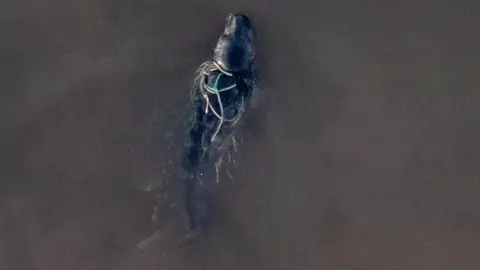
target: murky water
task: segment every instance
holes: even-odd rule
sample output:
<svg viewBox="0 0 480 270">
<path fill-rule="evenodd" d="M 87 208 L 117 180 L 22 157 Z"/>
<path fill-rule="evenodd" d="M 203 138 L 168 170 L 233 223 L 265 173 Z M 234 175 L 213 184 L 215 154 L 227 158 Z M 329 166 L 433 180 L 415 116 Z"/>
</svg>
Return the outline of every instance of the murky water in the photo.
<svg viewBox="0 0 480 270">
<path fill-rule="evenodd" d="M 2 38 L 0 45 L 1 72 L 0 115 L 0 269 L 415 269 L 478 269 L 480 265 L 480 169 L 479 68 L 478 4 L 441 1 L 390 3 L 386 1 L 349 2 L 335 1 L 236 1 L 183 1 L 177 4 L 167 1 L 27 1 L 4 2 L 0 11 Z M 182 239 L 182 216 L 175 210 L 165 210 L 157 228 L 150 220 L 157 197 L 144 189 L 162 182 L 169 174 L 163 170 L 175 151 L 167 148 L 182 119 L 193 74 L 199 64 L 210 57 L 212 47 L 223 26 L 225 16 L 232 11 L 243 11 L 251 16 L 257 28 L 261 92 L 256 110 L 251 112 L 241 133 L 240 150 L 232 174 L 234 181 L 225 176 L 219 184 L 217 217 L 209 234 L 189 249 Z"/>
</svg>

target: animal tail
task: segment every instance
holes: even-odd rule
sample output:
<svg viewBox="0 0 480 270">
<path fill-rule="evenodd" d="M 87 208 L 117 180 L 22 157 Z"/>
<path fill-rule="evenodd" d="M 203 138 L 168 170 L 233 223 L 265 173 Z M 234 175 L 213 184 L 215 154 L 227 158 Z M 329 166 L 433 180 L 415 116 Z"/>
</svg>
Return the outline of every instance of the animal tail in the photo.
<svg viewBox="0 0 480 270">
<path fill-rule="evenodd" d="M 200 227 L 203 228 L 206 224 L 208 216 L 208 195 L 207 186 L 203 179 L 202 174 L 198 173 L 191 173 L 186 180 L 186 208 L 190 221 L 190 228 L 194 230 Z"/>
</svg>

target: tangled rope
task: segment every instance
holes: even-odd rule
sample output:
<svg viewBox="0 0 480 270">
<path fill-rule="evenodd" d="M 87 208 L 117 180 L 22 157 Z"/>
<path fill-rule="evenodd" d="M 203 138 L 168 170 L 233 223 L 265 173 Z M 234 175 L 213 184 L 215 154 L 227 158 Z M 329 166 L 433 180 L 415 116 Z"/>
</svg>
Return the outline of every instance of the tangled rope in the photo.
<svg viewBox="0 0 480 270">
<path fill-rule="evenodd" d="M 227 72 L 222 69 L 215 63 L 214 64 L 217 70 L 221 72 L 217 77 L 214 83 L 213 87 L 211 87 L 206 83 L 204 78 L 199 86 L 200 91 L 206 103 L 205 108 L 205 113 L 208 113 L 210 111 L 218 118 L 220 122 L 217 127 L 216 130 L 211 139 L 211 142 L 213 142 L 223 126 L 224 122 L 231 122 L 235 123 L 239 119 L 241 115 L 243 110 L 239 110 L 233 118 L 229 119 L 224 116 L 224 108 L 221 97 L 220 93 L 236 88 L 236 83 L 224 88 L 218 89 L 218 85 L 220 78 L 224 75 L 229 77 L 233 76 L 232 74 Z M 215 95 L 217 99 L 220 111 L 217 111 L 212 104 L 210 100 L 210 95 Z M 208 76 L 211 70 L 207 71 L 203 70 L 203 76 Z"/>
</svg>

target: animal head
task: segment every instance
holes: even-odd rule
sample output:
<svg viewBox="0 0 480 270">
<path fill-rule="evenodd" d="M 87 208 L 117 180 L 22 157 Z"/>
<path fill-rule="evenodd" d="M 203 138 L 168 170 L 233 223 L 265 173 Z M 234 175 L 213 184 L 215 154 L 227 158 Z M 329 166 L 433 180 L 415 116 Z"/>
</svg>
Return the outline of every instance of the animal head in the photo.
<svg viewBox="0 0 480 270">
<path fill-rule="evenodd" d="M 255 55 L 253 43 L 254 39 L 254 32 L 252 24 L 250 20 L 247 16 L 240 14 L 230 14 L 227 18 L 226 26 L 223 33 L 219 38 L 214 51 L 213 61 L 223 71 L 228 73 L 243 72 L 250 72 L 253 66 L 254 55 Z"/>
</svg>

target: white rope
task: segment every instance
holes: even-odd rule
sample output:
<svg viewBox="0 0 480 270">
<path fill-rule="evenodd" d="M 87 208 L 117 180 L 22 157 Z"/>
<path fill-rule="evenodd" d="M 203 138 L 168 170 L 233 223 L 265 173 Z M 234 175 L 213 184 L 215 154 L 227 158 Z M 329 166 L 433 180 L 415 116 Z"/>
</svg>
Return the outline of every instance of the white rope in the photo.
<svg viewBox="0 0 480 270">
<path fill-rule="evenodd" d="M 214 61 L 213 62 L 214 66 L 224 74 L 228 76 L 233 76 L 233 74 L 228 72 L 225 70 L 219 65 Z"/>
<path fill-rule="evenodd" d="M 203 79 L 203 83 L 200 84 L 200 89 L 201 93 L 205 100 L 206 104 L 205 109 L 205 113 L 208 113 L 210 109 L 214 115 L 220 120 L 216 130 L 211 139 L 211 142 L 215 142 L 214 141 L 225 121 L 226 122 L 235 122 L 241 117 L 241 112 L 239 111 L 236 116 L 230 119 L 224 117 L 224 110 L 221 98 L 220 93 L 226 91 L 233 89 L 236 85 L 236 84 L 217 90 L 214 89 L 207 85 Z M 209 93 L 216 95 L 219 106 L 220 112 L 217 112 L 211 103 L 209 97 Z M 232 74 L 224 71 L 215 63 L 214 63 L 218 70 L 231 78 Z M 203 75 L 209 75 L 205 71 Z"/>
</svg>

